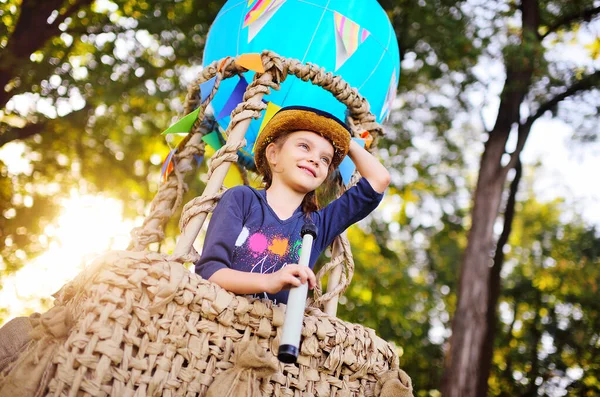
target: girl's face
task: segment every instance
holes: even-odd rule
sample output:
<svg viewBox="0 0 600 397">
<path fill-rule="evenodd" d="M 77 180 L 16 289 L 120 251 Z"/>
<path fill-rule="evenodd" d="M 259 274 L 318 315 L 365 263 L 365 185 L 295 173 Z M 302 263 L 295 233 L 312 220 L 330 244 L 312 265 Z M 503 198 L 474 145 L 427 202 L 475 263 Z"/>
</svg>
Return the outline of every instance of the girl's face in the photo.
<svg viewBox="0 0 600 397">
<path fill-rule="evenodd" d="M 286 135 L 284 144 L 278 145 L 276 141 L 268 146 L 265 153 L 271 170 L 273 181 L 278 180 L 296 191 L 307 193 L 314 190 L 322 184 L 327 177 L 334 153 L 334 149 L 331 143 L 325 138 L 313 132 L 300 130 Z"/>
</svg>

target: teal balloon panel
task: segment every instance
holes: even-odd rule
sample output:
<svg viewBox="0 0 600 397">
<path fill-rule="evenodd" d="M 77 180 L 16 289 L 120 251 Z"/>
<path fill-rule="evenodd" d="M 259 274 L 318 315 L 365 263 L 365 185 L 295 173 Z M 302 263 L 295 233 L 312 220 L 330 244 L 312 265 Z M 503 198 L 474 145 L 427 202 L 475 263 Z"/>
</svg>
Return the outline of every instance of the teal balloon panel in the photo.
<svg viewBox="0 0 600 397">
<path fill-rule="evenodd" d="M 339 75 L 369 101 L 372 111 L 380 123 L 386 119 L 395 94 L 400 71 L 399 51 L 394 30 L 385 12 L 376 0 L 229 0 L 220 11 L 210 29 L 205 47 L 203 65 L 230 56 L 235 57 L 245 53 L 260 53 L 265 50 L 270 50 L 282 56 L 316 64 L 329 72 Z M 263 99 L 279 106 L 304 105 L 327 111 L 345 120 L 346 107 L 334 98 L 331 93 L 309 82 L 304 82 L 294 76 L 289 76 L 278 91 L 274 91 Z M 240 81 L 236 77 L 223 81 L 212 102 L 213 110 L 220 126 L 225 130 L 229 122 L 229 114 L 222 111 Z M 246 161 L 252 161 L 252 149 L 262 120 L 252 122 L 246 135 L 247 145 L 241 152 Z M 245 77 L 249 83 L 254 74 L 247 72 Z"/>
</svg>

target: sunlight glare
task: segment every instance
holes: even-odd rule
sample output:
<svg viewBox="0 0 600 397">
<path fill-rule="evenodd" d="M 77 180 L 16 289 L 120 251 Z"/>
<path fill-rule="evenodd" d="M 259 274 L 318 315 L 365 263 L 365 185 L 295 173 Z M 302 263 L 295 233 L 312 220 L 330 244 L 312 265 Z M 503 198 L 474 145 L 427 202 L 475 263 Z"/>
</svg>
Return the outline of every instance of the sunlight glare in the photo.
<svg viewBox="0 0 600 397">
<path fill-rule="evenodd" d="M 129 232 L 134 226 L 134 220 L 122 220 L 123 204 L 116 199 L 99 196 L 82 195 L 73 189 L 69 198 L 62 203 L 62 211 L 55 223 L 46 227 L 45 235 L 53 238 L 48 250 L 14 274 L 6 278 L 0 291 L 1 308 L 8 311 L 6 320 L 16 316 L 29 314 L 33 311 L 43 311 L 47 309 L 40 300 L 52 299 L 51 295 L 57 291 L 67 282 L 73 278 L 98 255 L 105 251 L 115 249 L 125 249 L 130 239 Z"/>
</svg>

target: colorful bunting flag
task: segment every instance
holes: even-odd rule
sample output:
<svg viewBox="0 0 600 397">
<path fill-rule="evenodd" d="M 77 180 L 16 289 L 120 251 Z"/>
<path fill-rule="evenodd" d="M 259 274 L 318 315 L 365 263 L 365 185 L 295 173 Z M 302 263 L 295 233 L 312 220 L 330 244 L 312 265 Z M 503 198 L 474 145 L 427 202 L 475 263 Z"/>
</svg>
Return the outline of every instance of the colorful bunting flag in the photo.
<svg viewBox="0 0 600 397">
<path fill-rule="evenodd" d="M 268 102 L 266 111 L 258 131 L 256 139 L 257 140 L 262 131 L 265 126 L 271 119 L 281 108 L 281 106 L 279 106 L 271 102 Z M 256 140 L 252 150 L 253 154 L 254 152 L 255 147 L 256 143 Z"/>
<path fill-rule="evenodd" d="M 258 0 L 254 5 L 247 13 L 244 20 L 243 28 L 248 27 L 248 42 L 250 42 L 260 31 L 273 16 L 286 0 Z"/>
<path fill-rule="evenodd" d="M 366 39 L 371 34 L 366 29 L 362 28 L 356 23 L 348 18 L 337 12 L 334 12 L 334 23 L 336 31 L 336 65 L 335 70 L 339 69 L 354 53 L 357 49 Z"/>
<path fill-rule="evenodd" d="M 173 157 L 177 149 L 172 149 L 166 157 L 163 163 L 161 170 L 161 181 L 164 183 L 167 179 L 170 174 L 173 170 L 174 166 L 173 161 Z"/>
<path fill-rule="evenodd" d="M 348 155 L 342 161 L 338 167 L 341 176 L 344 184 L 348 185 L 353 174 L 356 168 L 355 164 L 352 161 Z M 364 148 L 366 142 L 360 138 L 351 138 Z"/>
<path fill-rule="evenodd" d="M 217 76 L 214 76 L 214 77 L 205 82 L 201 83 L 200 86 L 201 99 L 201 103 L 204 103 L 205 101 L 209 96 L 212 92 L 216 83 L 216 80 Z"/>
<path fill-rule="evenodd" d="M 243 180 L 241 172 L 237 163 L 232 163 L 224 179 L 223 183 L 225 187 L 229 188 L 240 185 L 243 185 Z"/>
<path fill-rule="evenodd" d="M 188 114 L 165 130 L 161 135 L 165 135 L 175 133 L 189 133 L 195 121 L 197 120 L 201 107 L 199 107 Z"/>
<path fill-rule="evenodd" d="M 389 117 L 392 105 L 396 97 L 397 92 L 396 69 L 394 69 L 392 73 L 390 84 L 388 88 L 387 94 L 379 117 L 382 121 L 386 121 Z"/>
<path fill-rule="evenodd" d="M 259 73 L 264 73 L 265 71 L 262 61 L 261 55 L 257 53 L 245 53 L 247 54 L 242 54 L 238 57 L 237 57 L 235 61 L 238 65 L 243 67 L 249 70 Z"/>
<path fill-rule="evenodd" d="M 203 136 L 202 139 L 206 144 L 215 150 L 215 151 L 219 149 L 223 146 L 219 137 L 219 135 L 217 131 L 212 131 L 212 132 Z"/>
<path fill-rule="evenodd" d="M 234 88 L 234 89 L 224 106 L 223 106 L 216 119 L 219 120 L 231 114 L 231 112 L 235 109 L 237 105 L 243 101 L 243 96 L 247 88 L 248 84 L 243 76 L 240 76 L 240 79 Z"/>
</svg>

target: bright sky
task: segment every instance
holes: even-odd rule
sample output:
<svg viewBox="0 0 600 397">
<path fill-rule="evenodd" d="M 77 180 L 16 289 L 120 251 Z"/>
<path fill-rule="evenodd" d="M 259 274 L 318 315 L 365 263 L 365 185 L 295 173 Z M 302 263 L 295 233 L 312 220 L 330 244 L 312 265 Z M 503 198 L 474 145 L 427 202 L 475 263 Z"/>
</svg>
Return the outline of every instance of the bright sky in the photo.
<svg viewBox="0 0 600 397">
<path fill-rule="evenodd" d="M 594 173 L 600 171 L 600 143 L 579 144 L 571 142 L 572 128 L 559 121 L 552 121 L 544 119 L 538 121 L 532 131 L 521 158 L 525 164 L 532 164 L 540 160 L 544 166 L 536 172 L 534 190 L 539 199 L 550 200 L 558 196 L 565 197 L 569 207 L 582 214 L 585 221 L 597 225 L 600 229 L 600 184 L 595 182 Z"/>
</svg>

